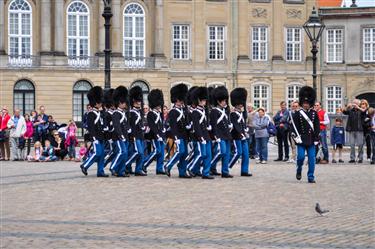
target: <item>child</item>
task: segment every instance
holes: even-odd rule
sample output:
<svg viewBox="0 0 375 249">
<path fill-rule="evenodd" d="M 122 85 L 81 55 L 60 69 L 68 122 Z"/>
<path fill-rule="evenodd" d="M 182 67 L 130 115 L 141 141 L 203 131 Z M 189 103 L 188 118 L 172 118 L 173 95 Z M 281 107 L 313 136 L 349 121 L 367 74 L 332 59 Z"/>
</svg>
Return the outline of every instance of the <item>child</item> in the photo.
<svg viewBox="0 0 375 249">
<path fill-rule="evenodd" d="M 76 155 L 75 148 L 75 147 L 78 143 L 76 136 L 77 127 L 74 121 L 70 119 L 69 124 L 66 129 L 67 131 L 67 136 L 65 142 L 65 146 L 68 147 L 68 154 L 71 161 L 75 160 Z"/>
<path fill-rule="evenodd" d="M 33 155 L 29 155 L 27 156 L 27 160 L 30 162 L 37 162 L 39 161 L 42 154 L 42 150 L 41 143 L 38 141 L 37 140 L 34 144 L 34 151 Z"/>
<path fill-rule="evenodd" d="M 45 140 L 45 147 L 42 155 L 39 159 L 40 161 L 47 162 L 52 161 L 56 161 L 57 159 L 56 155 L 55 155 L 53 146 L 51 145 L 49 140 Z"/>
<path fill-rule="evenodd" d="M 343 146 L 345 143 L 345 130 L 342 124 L 342 119 L 340 118 L 336 118 L 335 123 L 335 124 L 332 129 L 331 134 L 331 144 L 333 145 L 332 158 L 332 163 L 337 163 L 337 161 L 335 159 L 336 150 L 340 151 L 339 152 L 339 163 L 343 163 L 344 162 L 342 159 L 342 150 Z"/>
<path fill-rule="evenodd" d="M 76 162 L 82 162 L 84 161 L 86 157 L 87 149 L 84 142 L 81 142 L 80 145 L 79 156 L 76 160 Z"/>
</svg>

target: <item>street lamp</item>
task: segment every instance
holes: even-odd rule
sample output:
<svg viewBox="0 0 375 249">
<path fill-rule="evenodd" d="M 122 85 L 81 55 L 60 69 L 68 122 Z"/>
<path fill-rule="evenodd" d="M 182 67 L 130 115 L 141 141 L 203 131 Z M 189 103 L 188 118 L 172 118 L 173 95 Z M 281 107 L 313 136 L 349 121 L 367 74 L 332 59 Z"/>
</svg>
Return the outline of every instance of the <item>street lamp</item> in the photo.
<svg viewBox="0 0 375 249">
<path fill-rule="evenodd" d="M 311 52 L 313 55 L 313 75 L 312 73 L 313 79 L 313 87 L 315 91 L 317 90 L 316 81 L 317 76 L 316 67 L 316 63 L 317 59 L 316 55 L 318 51 L 317 46 L 317 44 L 325 27 L 325 25 L 321 22 L 315 7 L 313 7 L 312 13 L 307 21 L 303 26 L 303 27 L 309 38 L 312 43 L 312 48 Z"/>
<path fill-rule="evenodd" d="M 104 10 L 102 16 L 103 16 L 105 20 L 105 25 L 104 23 L 105 29 L 105 47 L 104 51 L 105 57 L 105 81 L 104 88 L 106 89 L 110 89 L 111 85 L 111 73 L 110 62 L 111 58 L 110 37 L 110 29 L 111 25 L 110 21 L 113 15 L 111 9 L 111 5 L 110 7 L 111 0 L 103 0 L 104 4 Z"/>
</svg>

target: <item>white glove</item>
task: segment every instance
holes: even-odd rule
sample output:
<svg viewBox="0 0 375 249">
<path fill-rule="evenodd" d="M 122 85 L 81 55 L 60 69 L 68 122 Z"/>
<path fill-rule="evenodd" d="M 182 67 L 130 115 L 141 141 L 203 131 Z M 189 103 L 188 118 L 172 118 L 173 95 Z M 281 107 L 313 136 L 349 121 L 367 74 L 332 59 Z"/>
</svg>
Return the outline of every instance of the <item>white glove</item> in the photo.
<svg viewBox="0 0 375 249">
<path fill-rule="evenodd" d="M 205 145 L 207 143 L 206 140 L 202 140 L 202 142 L 201 143 Z"/>
<path fill-rule="evenodd" d="M 221 139 L 219 138 L 215 140 L 217 141 L 215 142 L 220 143 L 221 141 Z"/>
<path fill-rule="evenodd" d="M 316 141 L 315 140 L 314 145 L 318 145 L 319 143 L 320 142 Z"/>
<path fill-rule="evenodd" d="M 127 132 L 130 133 L 132 132 L 132 129 L 128 129 Z"/>
<path fill-rule="evenodd" d="M 230 130 L 233 128 L 233 124 L 231 122 L 228 126 Z"/>
<path fill-rule="evenodd" d="M 162 137 L 159 136 L 157 140 L 161 142 L 162 141 L 163 141 Z"/>
<path fill-rule="evenodd" d="M 210 124 L 207 128 L 208 131 L 211 131 L 212 130 L 212 126 Z"/>
<path fill-rule="evenodd" d="M 186 125 L 186 129 L 190 130 L 192 126 L 191 122 L 190 124 Z"/>
<path fill-rule="evenodd" d="M 178 146 L 179 145 L 181 141 L 179 140 L 181 139 L 176 139 L 175 142 Z"/>
<path fill-rule="evenodd" d="M 147 126 L 145 130 L 145 133 L 149 133 L 150 132 L 150 128 Z"/>
</svg>

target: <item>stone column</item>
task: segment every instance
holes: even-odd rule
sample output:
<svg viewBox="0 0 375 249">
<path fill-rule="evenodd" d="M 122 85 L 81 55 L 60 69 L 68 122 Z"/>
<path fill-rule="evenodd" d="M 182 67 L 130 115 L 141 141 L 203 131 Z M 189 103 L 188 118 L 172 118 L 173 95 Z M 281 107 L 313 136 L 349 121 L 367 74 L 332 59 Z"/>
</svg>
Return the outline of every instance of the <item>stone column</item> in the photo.
<svg viewBox="0 0 375 249">
<path fill-rule="evenodd" d="M 272 17 L 272 26 L 273 24 L 271 37 L 273 37 L 273 55 L 272 60 L 275 61 L 282 61 L 284 56 L 283 47 L 284 41 L 284 37 L 283 16 L 284 12 L 282 11 L 283 9 L 283 1 L 272 1 L 273 9 Z"/>
<path fill-rule="evenodd" d="M 52 54 L 51 47 L 51 1 L 49 0 L 41 0 L 41 38 L 40 36 L 41 42 L 41 49 L 40 54 L 43 55 L 50 55 Z"/>
<path fill-rule="evenodd" d="M 98 17 L 99 15 L 98 24 L 99 29 L 98 38 L 98 49 L 97 54 L 100 55 L 104 55 L 105 43 L 105 34 L 104 19 L 102 16 L 104 9 L 104 2 L 102 1 L 100 1 L 99 10 L 99 12 Z"/>
<path fill-rule="evenodd" d="M 55 55 L 59 55 L 61 56 L 65 55 L 65 51 L 64 42 L 65 41 L 64 36 L 64 16 L 66 12 L 65 13 L 64 6 L 64 0 L 55 0 L 55 18 L 54 22 L 55 26 L 54 27 L 54 49 Z"/>
<path fill-rule="evenodd" d="M 243 60 L 248 60 L 249 58 L 249 33 L 250 31 L 248 23 L 248 10 L 247 5 L 250 3 L 246 1 L 238 1 L 238 20 L 242 20 L 238 22 L 238 40 L 237 40 L 239 48 L 238 55 L 238 59 Z M 233 29 L 235 28 L 234 26 Z"/>
<path fill-rule="evenodd" d="M 153 54 L 154 57 L 164 57 L 164 46 L 163 39 L 164 35 L 163 18 L 163 0 L 156 0 L 155 19 L 155 50 Z"/>
<path fill-rule="evenodd" d="M 119 57 L 117 56 L 122 56 L 122 41 L 121 22 L 123 17 L 122 16 L 121 5 L 120 0 L 112 0 L 112 11 L 113 15 L 112 20 L 112 25 L 111 29 L 112 33 L 111 32 L 112 46 L 112 56 Z"/>
<path fill-rule="evenodd" d="M 4 8 L 5 8 L 4 4 L 4 0 L 0 0 L 0 55 L 1 55 L 5 54 L 5 50 L 4 41 L 5 37 L 4 28 Z"/>
</svg>

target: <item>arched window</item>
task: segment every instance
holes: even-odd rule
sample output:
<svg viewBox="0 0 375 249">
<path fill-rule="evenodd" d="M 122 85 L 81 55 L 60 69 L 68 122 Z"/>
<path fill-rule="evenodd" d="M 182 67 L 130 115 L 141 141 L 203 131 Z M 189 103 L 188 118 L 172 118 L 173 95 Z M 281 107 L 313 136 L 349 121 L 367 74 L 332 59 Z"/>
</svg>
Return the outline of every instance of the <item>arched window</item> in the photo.
<svg viewBox="0 0 375 249">
<path fill-rule="evenodd" d="M 144 104 L 148 104 L 148 98 L 147 98 L 150 91 L 149 86 L 143 81 L 138 80 L 138 81 L 133 82 L 131 86 L 131 88 L 135 86 L 137 86 L 141 87 L 143 95 L 143 102 Z"/>
<path fill-rule="evenodd" d="M 78 136 L 82 136 L 83 134 L 83 127 L 82 123 L 84 114 L 86 111 L 86 107 L 89 103 L 87 96 L 88 91 L 92 88 L 92 86 L 88 81 L 82 80 L 77 82 L 76 82 L 73 87 L 73 119 L 76 123 L 79 128 L 81 128 L 78 132 Z"/>
<path fill-rule="evenodd" d="M 223 82 L 210 82 L 212 83 L 208 83 L 207 86 L 208 87 L 212 87 L 216 88 L 220 86 L 224 86 L 227 85 Z"/>
<path fill-rule="evenodd" d="M 253 106 L 256 108 L 262 107 L 266 108 L 266 112 L 270 112 L 270 87 L 268 84 L 257 83 L 252 86 L 252 96 Z"/>
<path fill-rule="evenodd" d="M 14 0 L 9 4 L 8 23 L 8 33 L 9 31 L 8 39 L 10 60 L 11 64 L 20 63 L 19 58 L 23 64 L 31 63 L 31 61 L 26 60 L 22 60 L 22 58 L 29 58 L 32 53 L 32 10 L 31 6 L 27 1 L 23 0 Z"/>
<path fill-rule="evenodd" d="M 125 7 L 124 12 L 124 19 L 123 23 L 124 27 L 123 36 L 123 52 L 125 59 L 125 63 L 127 67 L 139 67 L 145 64 L 144 60 L 145 54 L 145 14 L 144 10 L 140 4 L 134 3 L 130 3 Z M 142 65 L 140 62 L 144 62 Z"/>
<path fill-rule="evenodd" d="M 89 49 L 90 30 L 89 25 L 89 20 L 90 14 L 89 9 L 86 4 L 81 1 L 74 1 L 68 6 L 67 13 L 67 54 L 69 58 L 69 63 L 75 65 L 78 59 L 88 63 Z"/>
<path fill-rule="evenodd" d="M 289 109 L 290 107 L 292 102 L 299 99 L 299 92 L 302 87 L 302 85 L 298 84 L 292 84 L 287 87 L 287 96 L 286 101 L 288 105 Z"/>
<path fill-rule="evenodd" d="M 14 89 L 14 96 L 13 100 L 14 102 L 13 106 L 14 110 L 16 109 L 20 109 L 21 113 L 25 114 L 26 113 L 30 114 L 33 109 L 34 111 L 35 107 L 35 90 L 34 86 L 30 81 L 26 80 L 20 80 L 15 84 Z"/>
</svg>

